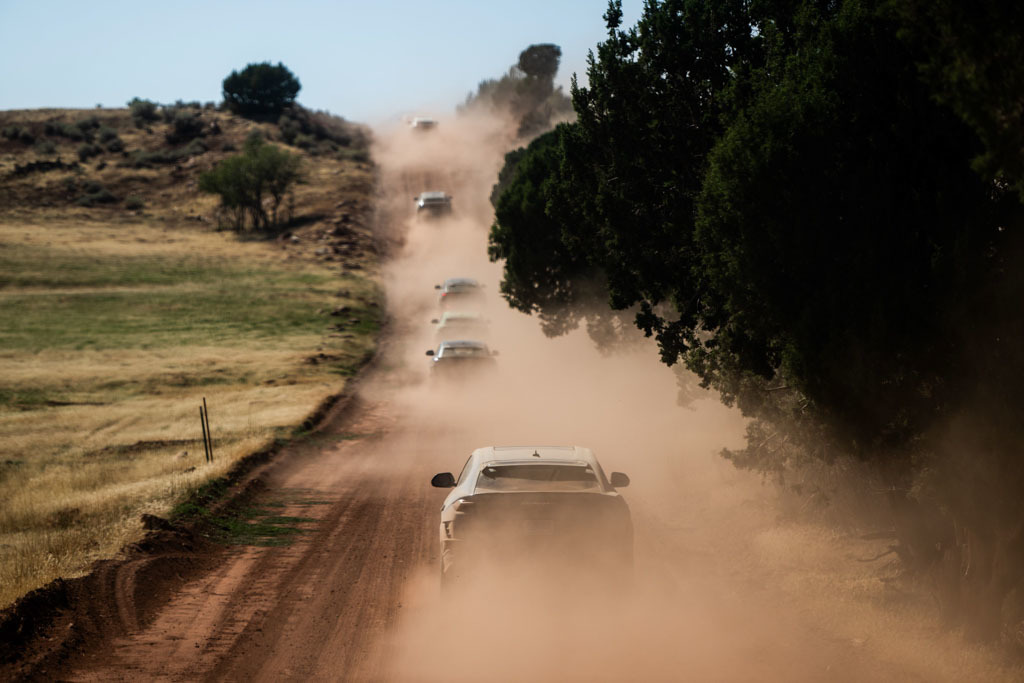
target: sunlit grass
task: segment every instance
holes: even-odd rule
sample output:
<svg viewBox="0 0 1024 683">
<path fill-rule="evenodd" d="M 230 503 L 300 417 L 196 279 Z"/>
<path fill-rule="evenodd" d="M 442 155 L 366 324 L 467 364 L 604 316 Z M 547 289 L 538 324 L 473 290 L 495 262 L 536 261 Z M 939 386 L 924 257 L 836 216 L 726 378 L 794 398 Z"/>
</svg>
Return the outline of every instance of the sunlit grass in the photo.
<svg viewBox="0 0 1024 683">
<path fill-rule="evenodd" d="M 108 557 L 141 532 L 141 513 L 164 515 L 190 491 L 225 472 L 240 457 L 262 447 L 299 425 L 319 402 L 342 389 L 346 377 L 371 354 L 379 317 L 371 263 L 366 277 L 343 276 L 325 266 L 285 261 L 271 243 L 245 242 L 207 230 L 169 229 L 144 223 L 109 225 L 73 223 L 43 225 L 7 222 L 0 229 L 0 607 L 52 578 L 83 573 L 95 558 Z M 216 450 L 214 463 L 206 463 L 201 442 L 198 407 L 206 397 Z M 344 304 L 359 322 L 347 326 L 344 336 L 334 333 L 328 310 Z M 304 360 L 317 352 L 331 356 L 329 362 L 309 364 Z"/>
</svg>

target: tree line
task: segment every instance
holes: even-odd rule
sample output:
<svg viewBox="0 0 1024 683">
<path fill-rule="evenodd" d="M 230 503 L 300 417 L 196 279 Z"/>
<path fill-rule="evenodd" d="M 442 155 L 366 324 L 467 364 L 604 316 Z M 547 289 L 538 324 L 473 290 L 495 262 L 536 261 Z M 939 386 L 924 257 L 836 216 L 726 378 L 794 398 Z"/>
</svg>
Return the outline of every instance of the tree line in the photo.
<svg viewBox="0 0 1024 683">
<path fill-rule="evenodd" d="M 804 462 L 854 458 L 867 462 L 887 483 L 900 555 L 907 566 L 939 576 L 944 614 L 988 638 L 1000 632 L 1006 599 L 1024 588 L 1024 467 L 1021 414 L 1024 403 L 1024 206 L 1024 67 L 1014 58 L 1024 39 L 1024 9 L 1003 2 L 965 6 L 952 0 L 663 0 L 646 4 L 635 27 L 623 27 L 621 2 L 611 1 L 605 14 L 607 37 L 589 57 L 586 87 L 573 82 L 572 99 L 576 117 L 508 155 L 496 192 L 489 256 L 504 263 L 502 293 L 513 308 L 538 315 L 547 334 L 561 334 L 583 323 L 600 330 L 626 318 L 657 341 L 664 363 L 682 364 L 751 418 L 746 449 L 724 453 L 737 465 L 779 475 Z"/>
</svg>

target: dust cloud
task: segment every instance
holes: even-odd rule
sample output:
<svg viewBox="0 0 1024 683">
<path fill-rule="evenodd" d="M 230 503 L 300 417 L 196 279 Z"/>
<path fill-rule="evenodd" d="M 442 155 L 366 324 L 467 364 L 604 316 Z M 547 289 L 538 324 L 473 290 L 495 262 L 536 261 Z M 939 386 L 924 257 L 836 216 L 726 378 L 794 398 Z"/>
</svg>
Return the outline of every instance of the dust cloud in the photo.
<svg viewBox="0 0 1024 683">
<path fill-rule="evenodd" d="M 757 477 L 734 470 L 716 452 L 743 444 L 744 418 L 709 396 L 685 408 L 676 405 L 677 380 L 646 341 L 616 355 L 602 356 L 582 330 L 558 339 L 544 338 L 535 319 L 509 309 L 498 293 L 501 267 L 487 260 L 487 234 L 494 215 L 487 199 L 505 153 L 514 147 L 513 124 L 496 119 L 462 116 L 442 120 L 427 133 L 402 127 L 377 132 L 375 156 L 381 168 L 381 229 L 399 247 L 385 274 L 391 326 L 387 387 L 380 388 L 407 430 L 442 444 L 432 471 L 458 473 L 472 449 L 492 445 L 580 445 L 592 448 L 606 472 L 626 471 L 633 483 L 621 492 L 631 508 L 635 537 L 635 577 L 631 585 L 608 586 L 584 569 L 554 579 L 531 565 L 529 548 L 517 549 L 518 562 L 482 567 L 474 578 L 441 595 L 437 565 L 423 568 L 406 588 L 397 628 L 386 646 L 394 681 L 803 680 L 863 678 L 865 671 L 848 667 L 842 647 L 813 641 L 795 613 L 772 602 L 767 578 L 752 571 L 748 544 L 772 519 L 770 493 Z M 437 348 L 432 319 L 440 317 L 435 285 L 450 277 L 473 277 L 485 284 L 486 300 L 481 310 L 490 327 L 482 340 L 499 351 L 495 371 L 449 383 L 430 376 L 427 349 Z M 435 217 L 416 216 L 413 197 L 436 189 L 453 195 L 452 214 Z M 440 516 L 427 521 L 434 547 Z M 437 510 L 447 492 L 435 490 Z"/>
</svg>

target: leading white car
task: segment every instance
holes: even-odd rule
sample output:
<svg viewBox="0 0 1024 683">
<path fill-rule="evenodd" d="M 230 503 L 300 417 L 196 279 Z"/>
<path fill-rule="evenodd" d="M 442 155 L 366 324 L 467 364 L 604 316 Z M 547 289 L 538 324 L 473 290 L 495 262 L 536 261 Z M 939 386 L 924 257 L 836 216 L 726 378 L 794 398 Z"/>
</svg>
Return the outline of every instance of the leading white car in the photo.
<svg viewBox="0 0 1024 683">
<path fill-rule="evenodd" d="M 586 570 L 601 578 L 628 581 L 633 567 L 633 530 L 629 508 L 616 489 L 629 486 L 629 477 L 617 471 L 607 477 L 590 449 L 577 446 L 512 446 L 478 448 L 470 456 L 457 479 L 449 471 L 435 475 L 431 482 L 435 487 L 452 489 L 442 505 L 439 530 L 441 583 L 443 588 L 490 567 L 509 567 L 522 562 L 547 568 L 569 567 L 574 571 Z"/>
</svg>

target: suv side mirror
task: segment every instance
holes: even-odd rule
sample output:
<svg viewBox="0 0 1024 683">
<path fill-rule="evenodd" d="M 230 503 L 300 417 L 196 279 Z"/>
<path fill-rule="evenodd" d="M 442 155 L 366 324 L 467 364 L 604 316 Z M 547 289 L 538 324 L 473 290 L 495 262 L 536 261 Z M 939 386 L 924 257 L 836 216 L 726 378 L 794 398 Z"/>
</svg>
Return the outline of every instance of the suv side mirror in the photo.
<svg viewBox="0 0 1024 683">
<path fill-rule="evenodd" d="M 610 478 L 611 487 L 617 488 L 628 487 L 630 484 L 630 479 L 625 473 L 617 472 L 612 472 Z"/>
<path fill-rule="evenodd" d="M 435 290 L 439 290 L 441 289 L 441 285 L 437 284 L 435 284 L 434 287 Z"/>
<path fill-rule="evenodd" d="M 435 351 L 432 349 L 430 349 L 426 351 L 426 355 L 429 356 L 433 356 L 435 355 Z"/>
<path fill-rule="evenodd" d="M 437 319 L 431 319 L 431 324 L 439 324 L 439 320 Z"/>
<path fill-rule="evenodd" d="M 455 487 L 456 483 L 454 476 L 448 472 L 436 474 L 431 480 L 431 486 L 439 488 L 451 488 Z"/>
</svg>

